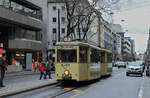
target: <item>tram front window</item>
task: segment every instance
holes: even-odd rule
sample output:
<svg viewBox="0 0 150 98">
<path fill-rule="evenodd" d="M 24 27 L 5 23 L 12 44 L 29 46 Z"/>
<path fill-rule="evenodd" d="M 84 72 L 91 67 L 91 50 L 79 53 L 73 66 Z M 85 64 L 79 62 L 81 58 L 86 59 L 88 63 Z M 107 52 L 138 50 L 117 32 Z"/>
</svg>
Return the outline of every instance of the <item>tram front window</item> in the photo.
<svg viewBox="0 0 150 98">
<path fill-rule="evenodd" d="M 58 50 L 57 53 L 57 61 L 58 63 L 67 62 L 77 62 L 77 51 L 75 50 Z"/>
</svg>

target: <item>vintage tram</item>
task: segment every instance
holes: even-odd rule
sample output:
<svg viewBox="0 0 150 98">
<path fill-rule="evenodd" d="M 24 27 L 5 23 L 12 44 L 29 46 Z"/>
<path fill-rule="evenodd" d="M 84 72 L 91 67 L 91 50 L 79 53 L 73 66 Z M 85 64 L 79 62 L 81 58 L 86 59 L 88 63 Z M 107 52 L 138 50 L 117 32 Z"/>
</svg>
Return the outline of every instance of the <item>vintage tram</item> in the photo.
<svg viewBox="0 0 150 98">
<path fill-rule="evenodd" d="M 104 49 L 102 49 L 93 45 L 87 43 L 76 41 L 72 42 L 59 42 L 56 44 L 55 51 L 56 55 L 55 64 L 55 69 L 56 79 L 61 81 L 70 80 L 74 80 L 78 82 L 81 81 L 87 81 L 100 78 L 102 76 L 111 75 L 112 71 L 112 52 L 108 50 Z"/>
</svg>

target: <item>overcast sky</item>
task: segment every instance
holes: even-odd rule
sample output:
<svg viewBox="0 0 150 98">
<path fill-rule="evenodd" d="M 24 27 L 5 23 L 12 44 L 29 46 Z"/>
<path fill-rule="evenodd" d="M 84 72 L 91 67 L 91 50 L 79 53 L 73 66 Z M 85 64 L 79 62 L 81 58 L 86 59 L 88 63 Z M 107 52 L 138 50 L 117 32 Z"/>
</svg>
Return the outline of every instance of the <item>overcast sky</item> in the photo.
<svg viewBox="0 0 150 98">
<path fill-rule="evenodd" d="M 115 13 L 114 16 L 114 23 L 121 24 L 123 27 L 125 32 L 127 29 L 128 31 L 125 35 L 125 36 L 129 36 L 133 38 L 135 41 L 136 48 L 136 52 L 144 52 L 146 50 L 147 46 L 148 32 L 149 27 L 150 29 L 150 0 L 127 0 L 125 1 L 129 1 L 122 4 L 122 8 L 121 11 Z M 120 20 L 124 20 L 124 22 L 123 22 Z"/>
</svg>

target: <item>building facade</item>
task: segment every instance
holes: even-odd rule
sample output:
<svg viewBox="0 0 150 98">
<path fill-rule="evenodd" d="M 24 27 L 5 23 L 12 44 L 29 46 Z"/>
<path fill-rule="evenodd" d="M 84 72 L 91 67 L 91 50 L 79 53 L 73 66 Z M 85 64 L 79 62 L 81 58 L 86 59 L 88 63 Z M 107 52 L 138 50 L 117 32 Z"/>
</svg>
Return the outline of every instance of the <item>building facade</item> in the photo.
<svg viewBox="0 0 150 98">
<path fill-rule="evenodd" d="M 121 49 L 122 48 L 121 45 L 121 36 L 119 34 L 113 33 L 113 56 L 114 54 L 113 58 L 115 61 L 118 60 L 122 60 Z"/>
<path fill-rule="evenodd" d="M 21 66 L 22 64 L 24 68 L 31 69 L 31 66 L 28 66 L 27 62 L 28 63 L 32 61 L 32 57 L 33 59 L 37 59 L 40 54 L 42 49 L 42 41 L 41 43 L 42 37 L 42 11 L 40 7 L 26 0 L 0 0 L 0 40 L 1 38 L 0 43 L 4 44 L 3 45 L 3 49 L 5 50 L 9 64 L 11 64 L 13 59 L 15 59 Z M 31 59 L 30 61 L 28 61 L 30 57 Z"/>
<path fill-rule="evenodd" d="M 48 28 L 49 36 L 48 40 L 50 41 L 49 49 L 54 49 L 54 46 L 57 41 L 63 41 L 67 34 L 68 23 L 67 14 L 66 3 L 62 0 L 49 0 L 48 3 Z M 76 25 L 73 31 L 75 33 L 71 36 L 74 36 L 70 39 L 74 40 L 78 40 L 83 41 L 81 40 L 86 40 L 98 46 L 99 44 L 99 36 L 100 26 L 99 15 L 97 14 L 100 14 L 96 12 L 92 14 L 91 17 L 95 17 L 94 18 L 88 29 L 88 31 L 85 30 L 87 30 L 86 25 L 87 25 L 85 21 L 83 21 L 79 23 L 77 23 L 77 27 Z M 77 10 L 76 8 L 74 14 L 73 12 L 73 17 L 79 15 L 81 15 L 78 17 L 82 17 L 80 19 L 81 21 L 83 16 L 84 18 L 89 12 L 86 10 L 84 11 L 84 7 L 90 6 L 87 0 L 84 0 L 78 5 L 82 6 L 84 12 L 81 14 L 78 14 Z M 85 32 L 87 31 L 85 39 L 84 36 Z M 91 7 L 92 8 L 88 7 L 92 10 L 94 9 Z M 78 20 L 74 20 L 76 24 L 76 22 Z M 77 4 L 76 6 L 78 6 Z"/>
<path fill-rule="evenodd" d="M 130 41 L 127 37 L 124 38 L 123 47 L 123 54 L 122 52 L 123 60 L 126 61 L 131 61 L 132 59 L 131 48 L 132 46 L 130 45 L 132 45 Z"/>
<path fill-rule="evenodd" d="M 113 39 L 112 28 L 110 24 L 102 18 L 100 20 L 100 47 L 103 48 L 107 49 L 112 51 L 113 47 Z"/>
</svg>

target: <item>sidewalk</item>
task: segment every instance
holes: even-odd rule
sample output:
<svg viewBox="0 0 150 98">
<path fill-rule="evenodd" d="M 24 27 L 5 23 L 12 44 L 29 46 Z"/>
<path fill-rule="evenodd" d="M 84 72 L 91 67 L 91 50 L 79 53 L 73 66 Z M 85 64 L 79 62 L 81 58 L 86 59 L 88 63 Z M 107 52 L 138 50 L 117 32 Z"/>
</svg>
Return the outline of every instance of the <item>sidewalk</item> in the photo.
<svg viewBox="0 0 150 98">
<path fill-rule="evenodd" d="M 20 72 L 13 72 L 9 73 L 11 72 L 6 72 L 5 76 L 7 77 L 16 76 L 26 75 L 39 74 L 41 72 L 37 72 L 27 71 L 22 71 Z"/>
<path fill-rule="evenodd" d="M 30 72 L 27 71 L 27 73 L 25 70 L 24 72 L 8 74 L 6 76 L 7 80 L 6 78 L 4 82 L 6 82 L 7 82 L 7 83 L 4 83 L 4 85 L 6 84 L 6 87 L 0 88 L 0 98 L 2 98 L 8 95 L 11 95 L 16 94 L 20 92 L 24 92 L 30 90 L 36 89 L 47 86 L 52 85 L 57 83 L 57 82 L 54 77 L 54 74 L 52 74 L 52 79 L 46 79 L 38 80 L 39 75 L 34 75 L 33 72 L 28 73 Z M 7 81 L 10 81 L 11 78 L 11 81 L 16 80 L 18 81 L 16 82 L 17 81 L 13 82 L 8 82 Z M 12 76 L 19 76 L 19 77 L 10 77 Z M 29 74 L 31 74 L 32 75 L 27 75 Z M 25 74 L 26 74 L 25 77 L 24 74 Z M 22 77 L 20 77 L 21 76 L 22 74 Z"/>
</svg>

